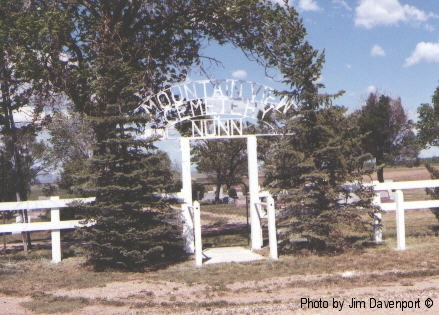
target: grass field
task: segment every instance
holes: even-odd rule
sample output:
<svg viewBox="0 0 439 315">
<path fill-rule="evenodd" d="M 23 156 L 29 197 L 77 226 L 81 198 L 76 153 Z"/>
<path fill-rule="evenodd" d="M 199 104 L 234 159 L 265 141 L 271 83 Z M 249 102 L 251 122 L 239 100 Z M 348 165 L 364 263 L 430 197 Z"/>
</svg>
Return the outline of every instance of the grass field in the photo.
<svg viewBox="0 0 439 315">
<path fill-rule="evenodd" d="M 354 250 L 338 255 L 321 256 L 303 252 L 290 256 L 281 256 L 278 262 L 266 260 L 254 262 L 211 265 L 195 268 L 193 259 L 161 270 L 142 273 L 102 272 L 98 273 L 83 265 L 84 257 L 71 255 L 77 250 L 65 242 L 63 249 L 66 258 L 57 265 L 50 263 L 51 252 L 47 245 L 34 248 L 26 258 L 19 249 L 0 257 L 0 314 L 161 314 L 171 312 L 177 314 L 287 314 L 292 313 L 327 314 L 329 310 L 313 312 L 300 308 L 299 301 L 301 297 L 330 299 L 335 298 L 347 300 L 368 298 L 399 299 L 432 298 L 436 304 L 430 309 L 422 308 L 432 314 L 439 312 L 439 222 L 429 209 L 406 211 L 406 251 L 396 251 L 395 213 L 383 213 L 384 239 L 382 244 Z M 248 240 L 246 209 L 221 206 L 205 206 L 202 210 L 203 234 L 204 246 L 245 245 Z M 428 179 L 428 175 L 423 168 L 406 169 L 386 169 L 385 175 L 387 179 L 403 180 Z M 410 193 L 410 198 L 426 198 L 423 190 Z M 350 312 L 345 310 L 342 314 L 369 314 L 372 310 L 357 310 Z M 45 232 L 34 235 L 34 240 L 44 242 Z M 378 314 L 400 314 L 402 310 L 387 310 Z M 9 242 L 19 247 L 20 238 Z"/>
</svg>

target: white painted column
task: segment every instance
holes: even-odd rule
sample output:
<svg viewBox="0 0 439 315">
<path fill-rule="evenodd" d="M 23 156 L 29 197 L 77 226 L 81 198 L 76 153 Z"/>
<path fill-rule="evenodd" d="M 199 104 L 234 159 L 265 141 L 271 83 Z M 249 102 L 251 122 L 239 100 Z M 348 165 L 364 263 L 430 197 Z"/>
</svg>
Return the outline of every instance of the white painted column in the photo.
<svg viewBox="0 0 439 315">
<path fill-rule="evenodd" d="M 404 198 L 403 191 L 401 190 L 396 190 L 395 194 L 396 208 L 396 218 L 397 240 L 397 250 L 405 250 L 406 245 L 405 244 L 405 227 Z"/>
<path fill-rule="evenodd" d="M 184 248 L 187 254 L 192 254 L 195 252 L 194 233 L 194 228 L 193 219 L 189 207 L 192 207 L 192 193 L 191 172 L 190 149 L 190 139 L 185 137 L 180 137 L 180 145 L 182 157 L 182 193 L 183 201 L 182 210 L 183 232 Z"/>
<path fill-rule="evenodd" d="M 255 135 L 247 136 L 247 143 L 248 165 L 249 190 L 250 198 L 250 203 L 249 208 L 251 223 L 251 248 L 254 250 L 258 250 L 262 248 L 263 242 L 261 224 L 256 205 L 259 201 L 258 193 L 259 193 L 258 171 L 257 156 L 257 139 Z"/>
<path fill-rule="evenodd" d="M 375 213 L 374 214 L 374 221 L 373 226 L 375 241 L 377 243 L 381 243 L 382 241 L 382 214 L 379 212 Z M 379 193 L 376 193 L 373 201 L 374 205 L 375 205 L 379 206 L 381 202 L 381 198 Z"/>
<path fill-rule="evenodd" d="M 195 254 L 196 266 L 201 268 L 202 264 L 202 242 L 200 212 L 200 205 L 198 201 L 195 201 L 193 207 L 194 228 L 195 246 Z"/>
<path fill-rule="evenodd" d="M 52 230 L 51 232 L 52 254 L 52 261 L 53 263 L 57 263 L 61 262 L 61 246 L 60 231 L 59 229 L 57 230 Z M 56 209 L 51 209 L 51 223 L 54 224 L 59 224 L 60 222 L 60 212 L 59 208 L 54 208 Z M 54 197 L 50 197 L 50 200 L 59 200 L 59 196 L 52 196 Z"/>
<path fill-rule="evenodd" d="M 276 227 L 275 208 L 274 204 L 274 200 L 272 196 L 268 196 L 267 199 L 267 206 L 268 226 L 269 240 L 270 258 L 273 260 L 278 260 L 277 236 Z"/>
<path fill-rule="evenodd" d="M 191 166 L 190 143 L 190 139 L 185 137 L 181 137 L 180 142 L 181 151 L 182 157 L 182 190 L 184 202 L 192 206 L 192 193 L 191 170 Z"/>
</svg>

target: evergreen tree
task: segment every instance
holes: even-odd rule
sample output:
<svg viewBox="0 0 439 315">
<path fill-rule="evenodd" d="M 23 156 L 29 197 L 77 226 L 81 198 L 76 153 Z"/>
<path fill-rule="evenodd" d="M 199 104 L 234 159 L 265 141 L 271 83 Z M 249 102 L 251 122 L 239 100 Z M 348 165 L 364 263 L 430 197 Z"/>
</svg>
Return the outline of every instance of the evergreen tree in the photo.
<svg viewBox="0 0 439 315">
<path fill-rule="evenodd" d="M 92 228 L 79 230 L 85 240 L 89 241 L 89 261 L 98 271 L 108 267 L 130 270 L 141 270 L 147 266 L 152 266 L 184 257 L 178 229 L 171 223 L 170 210 L 154 195 L 164 191 L 171 182 L 170 160 L 164 153 L 157 151 L 153 144 L 154 139 L 144 139 L 139 136 L 148 118 L 133 112 L 140 103 L 139 94 L 156 91 L 164 81 L 171 82 L 182 77 L 173 69 L 186 61 L 181 57 L 187 53 L 185 41 L 190 42 L 190 36 L 174 28 L 180 27 L 178 20 L 168 24 L 167 33 L 156 32 L 155 27 L 162 27 L 163 15 L 173 16 L 173 12 L 160 10 L 158 6 L 140 1 L 112 1 L 92 2 L 86 1 L 83 6 L 75 7 L 72 22 L 84 32 L 72 33 L 57 44 L 73 47 L 69 52 L 67 64 L 59 68 L 69 80 L 64 87 L 60 81 L 59 85 L 74 103 L 75 109 L 88 116 L 96 138 L 92 156 L 88 162 L 87 174 L 76 174 L 82 186 L 75 188 L 86 196 L 96 196 L 96 202 L 85 209 L 86 215 L 96 223 Z M 80 84 L 73 89 L 75 81 Z"/>
<path fill-rule="evenodd" d="M 374 210 L 371 204 L 372 190 L 364 188 L 361 183 L 364 172 L 362 168 L 363 162 L 371 157 L 362 153 L 358 127 L 352 123 L 352 118 L 345 115 L 346 109 L 336 106 L 324 106 L 313 110 L 304 110 L 301 115 L 288 119 L 284 133 L 288 134 L 277 140 L 265 161 L 266 173 L 265 184 L 278 194 L 278 198 L 289 204 L 280 216 L 281 224 L 286 226 L 286 232 L 281 236 L 283 249 L 287 251 L 292 249 L 292 240 L 305 237 L 309 249 L 322 251 L 339 251 L 352 246 L 357 237 L 364 240 L 370 224 L 370 218 L 367 214 L 371 214 Z"/>
</svg>

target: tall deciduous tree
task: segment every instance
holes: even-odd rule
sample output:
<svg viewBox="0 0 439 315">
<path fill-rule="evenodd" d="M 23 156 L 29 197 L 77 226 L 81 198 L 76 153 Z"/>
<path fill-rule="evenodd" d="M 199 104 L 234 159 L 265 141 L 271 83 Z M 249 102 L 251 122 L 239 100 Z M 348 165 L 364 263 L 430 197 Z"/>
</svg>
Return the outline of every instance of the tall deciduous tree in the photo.
<svg viewBox="0 0 439 315">
<path fill-rule="evenodd" d="M 432 103 L 430 104 L 426 103 L 422 104 L 418 107 L 418 111 L 419 119 L 416 126 L 419 131 L 417 135 L 418 141 L 421 146 L 426 149 L 439 146 L 439 85 L 435 90 L 432 97 Z M 426 163 L 426 167 L 430 174 L 432 179 L 439 179 L 439 170 L 432 165 Z M 429 189 L 427 191 L 433 198 L 438 199 L 439 197 L 439 188 Z M 432 211 L 439 220 L 439 208 L 433 208 Z"/>
<path fill-rule="evenodd" d="M 243 184 L 244 177 L 247 173 L 247 162 L 246 143 L 241 139 L 229 139 L 225 140 L 203 140 L 198 142 L 193 146 L 192 155 L 192 160 L 197 166 L 197 170 L 203 173 L 212 174 L 216 186 L 215 201 L 218 202 L 220 197 L 220 189 L 222 185 L 226 185 L 227 189 L 230 189 L 232 185 Z"/>
<path fill-rule="evenodd" d="M 439 146 L 439 85 L 435 90 L 433 95 L 431 104 L 426 103 L 422 104 L 418 107 L 418 111 L 419 119 L 416 126 L 419 131 L 417 136 L 419 144 L 424 148 L 428 148 L 432 146 Z"/>
<path fill-rule="evenodd" d="M 67 189 L 72 193 L 81 188 L 81 185 L 88 181 L 81 182 L 81 178 L 84 178 L 87 173 L 87 168 L 89 160 L 92 156 L 93 148 L 96 142 L 94 131 L 88 118 L 84 113 L 75 112 L 71 110 L 55 112 L 46 127 L 49 134 L 47 141 L 49 144 L 45 146 L 45 160 L 49 163 L 56 166 L 61 172 L 59 187 Z"/>
<path fill-rule="evenodd" d="M 41 123 L 41 112 L 44 104 L 43 97 L 47 91 L 41 61 L 46 51 L 44 40 L 45 30 L 42 26 L 44 22 L 44 13 L 38 10 L 38 2 L 13 1 L 1 0 L 0 5 L 0 134 L 2 162 L 0 167 L 2 167 L 1 178 L 3 187 L 1 201 L 22 200 L 27 200 L 31 183 L 38 171 L 39 166 L 35 165 L 38 148 L 36 141 L 36 133 Z M 25 210 L 22 215 L 24 220 L 28 220 Z M 28 234 L 28 242 L 30 246 L 30 239 Z"/>
<path fill-rule="evenodd" d="M 365 136 L 362 141 L 364 150 L 372 154 L 376 159 L 378 181 L 384 182 L 384 168 L 386 164 L 392 164 L 396 161 L 404 158 L 413 160 L 416 159 L 419 152 L 416 148 L 412 131 L 413 123 L 408 120 L 401 103 L 401 99 L 393 99 L 387 96 L 376 93 L 371 93 L 360 113 L 358 121 L 361 131 Z M 407 148 L 408 142 L 416 149 L 408 151 L 403 149 Z M 410 156 L 402 156 L 402 154 L 410 154 Z"/>
</svg>

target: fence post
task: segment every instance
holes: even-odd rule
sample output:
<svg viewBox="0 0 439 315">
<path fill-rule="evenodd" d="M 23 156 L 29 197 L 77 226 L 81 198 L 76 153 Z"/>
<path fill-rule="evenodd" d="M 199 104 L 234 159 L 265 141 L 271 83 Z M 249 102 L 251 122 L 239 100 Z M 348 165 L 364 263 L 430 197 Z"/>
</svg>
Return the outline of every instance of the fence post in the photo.
<svg viewBox="0 0 439 315">
<path fill-rule="evenodd" d="M 200 205 L 198 201 L 195 201 L 194 204 L 193 208 L 194 226 L 195 250 L 196 267 L 201 267 L 202 265 L 202 245 L 201 230 L 200 209 Z"/>
<path fill-rule="evenodd" d="M 373 226 L 375 241 L 377 243 L 381 243 L 382 241 L 382 214 L 379 212 L 377 212 L 373 214 L 374 216 L 374 221 Z M 378 205 L 379 206 L 381 202 L 381 198 L 379 193 L 376 193 L 373 200 L 374 205 Z"/>
<path fill-rule="evenodd" d="M 267 206 L 268 226 L 269 240 L 270 258 L 274 260 L 278 259 L 277 239 L 276 230 L 276 226 L 275 211 L 274 200 L 272 196 L 268 196 L 267 199 Z"/>
<path fill-rule="evenodd" d="M 60 231 L 58 228 L 57 230 L 53 230 L 51 231 L 52 253 L 52 261 L 53 263 L 57 263 L 61 262 L 61 242 Z M 59 208 L 52 208 L 51 211 L 51 224 L 59 224 L 60 222 L 60 212 Z M 51 199 L 49 200 L 59 200 L 59 196 L 53 196 L 49 198 Z"/>
<path fill-rule="evenodd" d="M 262 231 L 261 224 L 256 205 L 259 201 L 258 192 L 259 194 L 259 185 L 257 155 L 257 139 L 255 135 L 247 136 L 248 171 L 249 189 L 250 198 L 249 209 L 250 213 L 251 227 L 251 246 L 252 250 L 260 250 L 263 244 Z"/>
<path fill-rule="evenodd" d="M 186 253 L 191 254 L 195 253 L 194 234 L 194 228 L 192 216 L 189 207 L 191 206 L 186 203 L 182 203 L 182 218 L 183 224 L 182 231 L 182 235 L 184 243 L 184 248 Z"/>
<path fill-rule="evenodd" d="M 396 218 L 397 240 L 397 250 L 405 250 L 405 227 L 404 198 L 403 191 L 401 190 L 396 190 L 395 194 L 396 208 Z"/>
</svg>

